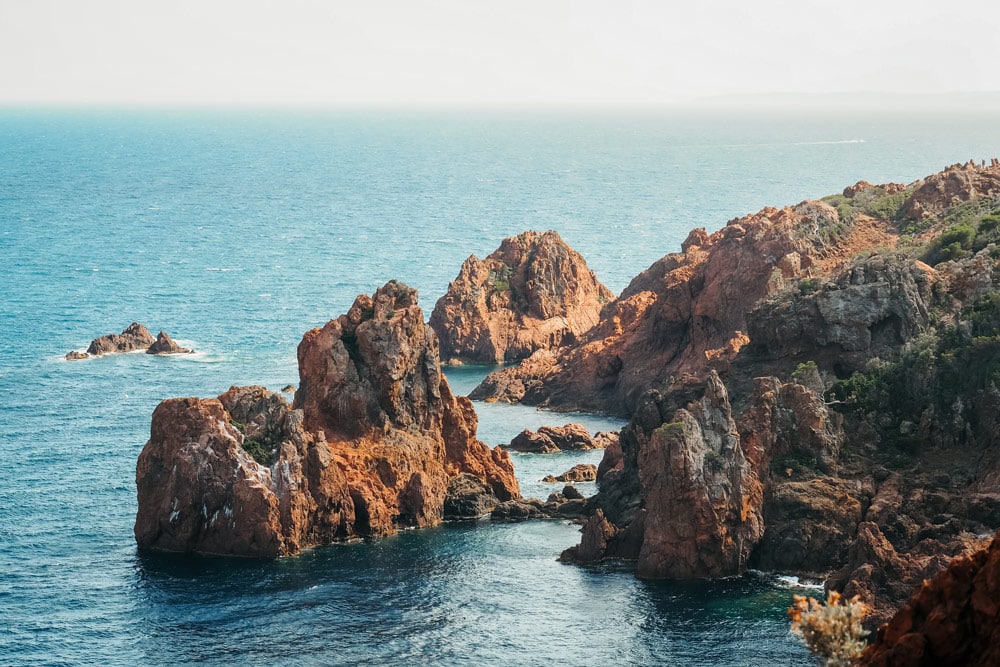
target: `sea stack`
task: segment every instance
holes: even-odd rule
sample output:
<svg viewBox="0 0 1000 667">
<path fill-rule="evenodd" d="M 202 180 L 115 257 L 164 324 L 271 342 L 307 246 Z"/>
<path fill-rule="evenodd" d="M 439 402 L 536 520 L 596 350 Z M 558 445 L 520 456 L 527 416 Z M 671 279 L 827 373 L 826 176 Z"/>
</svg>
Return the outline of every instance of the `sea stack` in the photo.
<svg viewBox="0 0 1000 667">
<path fill-rule="evenodd" d="M 370 296 L 359 296 L 347 314 L 305 334 L 298 351 L 300 381 L 294 405 L 260 387 L 233 388 L 216 399 L 183 398 L 166 400 L 154 411 L 150 438 L 138 460 L 136 478 L 139 504 L 134 533 L 141 549 L 272 558 L 292 554 L 307 547 L 344 539 L 376 537 L 407 527 L 431 526 L 442 521 L 450 481 L 463 474 L 474 477 L 500 502 L 521 497 L 509 457 L 501 448 L 492 449 L 475 438 L 477 418 L 468 399 L 453 395 L 440 368 L 437 338 L 424 321 L 415 290 L 393 280 Z"/>
<path fill-rule="evenodd" d="M 495 364 L 518 361 L 540 350 L 549 350 L 573 343 L 597 322 L 602 307 L 613 299 L 613 293 L 599 282 L 581 255 L 567 245 L 555 231 L 541 233 L 528 231 L 503 240 L 499 248 L 482 261 L 473 255 L 464 262 L 456 279 L 450 283 L 447 293 L 438 300 L 430 319 L 430 325 L 437 333 L 441 342 L 441 357 L 448 362 Z"/>
</svg>

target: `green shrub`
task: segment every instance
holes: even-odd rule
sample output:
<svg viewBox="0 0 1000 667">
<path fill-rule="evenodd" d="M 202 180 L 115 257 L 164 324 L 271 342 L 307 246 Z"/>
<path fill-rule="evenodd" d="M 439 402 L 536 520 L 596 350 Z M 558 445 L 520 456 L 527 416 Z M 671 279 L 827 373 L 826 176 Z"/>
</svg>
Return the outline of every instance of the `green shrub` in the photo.
<svg viewBox="0 0 1000 667">
<path fill-rule="evenodd" d="M 815 361 L 810 360 L 797 365 L 796 369 L 792 372 L 791 376 L 794 381 L 801 383 L 808 380 L 820 371 Z"/>
</svg>

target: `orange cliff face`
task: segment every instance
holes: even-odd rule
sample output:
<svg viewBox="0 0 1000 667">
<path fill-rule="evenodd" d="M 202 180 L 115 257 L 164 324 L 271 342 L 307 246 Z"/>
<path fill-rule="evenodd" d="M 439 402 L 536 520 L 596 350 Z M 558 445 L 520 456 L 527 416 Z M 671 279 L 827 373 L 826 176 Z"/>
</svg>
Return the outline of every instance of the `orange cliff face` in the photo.
<svg viewBox="0 0 1000 667">
<path fill-rule="evenodd" d="M 488 364 L 518 361 L 539 350 L 548 350 L 574 343 L 597 322 L 601 308 L 615 296 L 599 282 L 582 257 L 565 243 L 555 231 L 541 233 L 529 231 L 503 240 L 499 248 L 482 261 L 472 255 L 463 264 L 459 274 L 436 304 L 429 322 L 441 340 L 441 357 L 447 361 Z"/>
<path fill-rule="evenodd" d="M 476 416 L 467 398 L 453 396 L 440 368 L 436 335 L 424 324 L 415 289 L 391 281 L 370 297 L 361 295 L 347 314 L 307 333 L 299 347 L 300 385 L 294 406 L 260 387 L 233 388 L 217 399 L 170 399 L 155 410 L 150 437 L 139 459 L 136 478 L 139 501 L 135 532 L 140 549 L 265 557 L 290 555 L 306 547 L 344 539 L 383 535 L 404 527 L 430 526 L 442 522 L 449 481 L 465 473 L 478 478 L 501 501 L 520 497 L 510 458 L 500 449 L 492 450 L 476 438 Z"/>
<path fill-rule="evenodd" d="M 1000 162 L 956 166 L 908 186 L 859 183 L 828 199 L 739 218 L 714 234 L 693 230 L 679 253 L 667 255 L 637 277 L 576 346 L 535 354 L 519 367 L 492 374 L 472 396 L 541 404 L 552 408 L 601 410 L 631 416 L 617 447 L 608 450 L 598 472 L 599 490 L 580 545 L 564 552 L 564 560 L 590 562 L 608 558 L 634 559 L 639 576 L 683 579 L 737 574 L 747 567 L 824 578 L 831 589 L 858 596 L 873 609 L 868 626 L 888 619 L 920 581 L 979 544 L 978 536 L 1000 527 L 996 414 L 1000 398 L 992 378 L 1000 317 Z"/>
<path fill-rule="evenodd" d="M 782 209 L 769 208 L 734 221 L 710 236 L 702 229 L 694 230 L 682 246 L 682 253 L 668 254 L 637 276 L 619 297 L 604 307 L 598 324 L 584 335 L 580 343 L 553 353 L 537 353 L 519 366 L 491 375 L 472 396 L 547 405 L 561 409 L 586 409 L 618 414 L 632 414 L 643 391 L 681 375 L 703 376 L 710 370 L 725 371 L 747 342 L 747 315 L 759 301 L 792 285 L 793 281 L 820 272 L 851 255 L 859 238 L 890 244 L 892 239 L 886 225 L 865 217 L 848 224 L 840 220 L 837 210 L 824 202 L 807 202 Z"/>
<path fill-rule="evenodd" d="M 878 635 L 859 660 L 860 665 L 883 666 L 964 665 L 972 667 L 985 667 L 1000 664 L 1000 534 L 987 548 L 965 557 L 957 558 L 931 579 L 925 581 Z"/>
</svg>

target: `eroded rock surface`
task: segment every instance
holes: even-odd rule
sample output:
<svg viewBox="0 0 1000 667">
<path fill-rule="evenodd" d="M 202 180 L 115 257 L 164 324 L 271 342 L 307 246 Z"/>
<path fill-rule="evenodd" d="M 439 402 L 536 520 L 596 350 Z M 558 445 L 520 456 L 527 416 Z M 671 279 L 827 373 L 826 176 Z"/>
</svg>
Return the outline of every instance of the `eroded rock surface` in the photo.
<svg viewBox="0 0 1000 667">
<path fill-rule="evenodd" d="M 281 396 L 259 388 L 234 388 L 217 399 L 170 399 L 155 411 L 150 437 L 139 459 L 136 479 L 140 506 L 134 531 L 141 549 L 269 557 L 292 554 L 308 546 L 355 537 L 374 537 L 402 528 L 433 525 L 441 521 L 451 481 L 464 474 L 481 482 L 500 501 L 519 499 L 519 490 L 508 455 L 500 448 L 493 450 L 475 438 L 476 416 L 468 399 L 453 396 L 440 370 L 436 335 L 424 325 L 415 290 L 392 281 L 370 297 L 361 295 L 347 314 L 307 333 L 299 347 L 300 384 L 292 407 Z"/>
<path fill-rule="evenodd" d="M 842 221 L 836 209 L 823 202 L 810 201 L 781 209 L 769 208 L 733 221 L 710 236 L 702 229 L 693 231 L 683 245 L 683 252 L 666 255 L 636 277 L 617 299 L 604 308 L 599 323 L 576 345 L 553 353 L 533 355 L 518 367 L 494 373 L 473 393 L 475 397 L 631 415 L 647 388 L 667 385 L 679 376 L 703 377 L 712 369 L 723 373 L 749 341 L 747 315 L 760 300 L 793 286 L 797 280 L 853 256 L 857 243 L 882 240 L 887 245 L 895 243 L 884 224 L 870 218 Z"/>
<path fill-rule="evenodd" d="M 965 665 L 972 667 L 985 667 L 1000 664 L 1000 536 L 994 538 L 989 547 L 953 561 L 942 571 L 923 583 L 885 627 L 880 630 L 876 639 L 863 655 L 859 664 L 882 667 L 907 666 Z"/>
<path fill-rule="evenodd" d="M 447 293 L 438 301 L 430 318 L 430 325 L 437 333 L 441 342 L 441 357 L 447 361 L 494 364 L 522 360 L 537 350 L 549 350 L 574 342 L 596 323 L 601 309 L 614 295 L 599 282 L 582 257 L 565 243 L 555 231 L 543 232 L 527 232 L 503 240 L 499 248 L 482 261 L 474 256 L 467 259 L 455 280 L 450 283 Z"/>
</svg>

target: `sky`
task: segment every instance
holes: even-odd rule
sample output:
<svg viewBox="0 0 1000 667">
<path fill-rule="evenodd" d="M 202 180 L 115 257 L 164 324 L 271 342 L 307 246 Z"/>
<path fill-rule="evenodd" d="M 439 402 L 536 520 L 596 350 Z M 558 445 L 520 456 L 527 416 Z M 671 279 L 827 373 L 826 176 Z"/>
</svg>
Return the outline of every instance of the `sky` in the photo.
<svg viewBox="0 0 1000 667">
<path fill-rule="evenodd" d="M 1000 69 L 995 63 L 1000 31 L 1000 4 L 993 0 L 947 3 L 906 0 L 656 0 L 492 0 L 328 0 L 324 2 L 297 0 L 0 0 L 0 104 L 195 105 L 361 107 L 666 107 L 731 96 L 818 95 L 837 93 L 927 94 L 1000 92 Z"/>
</svg>

